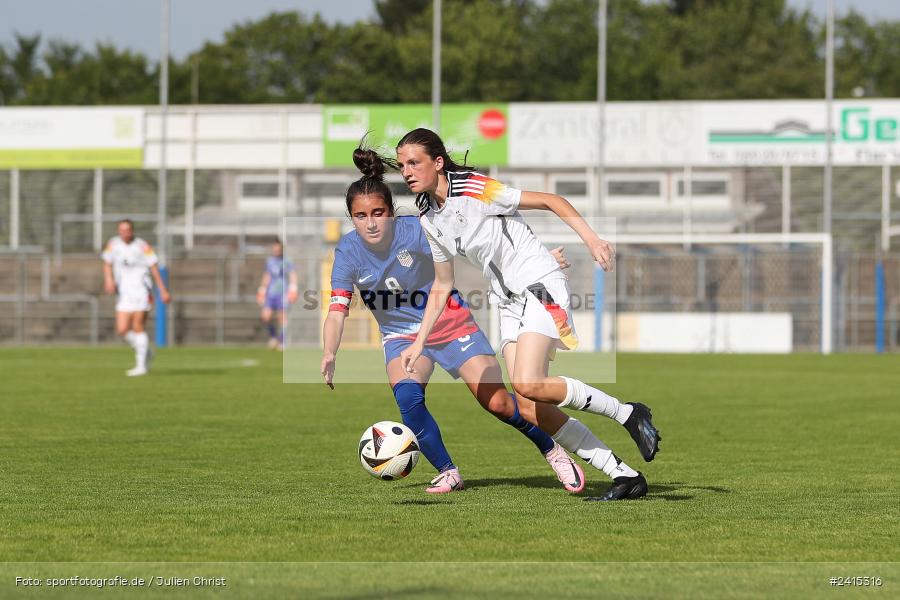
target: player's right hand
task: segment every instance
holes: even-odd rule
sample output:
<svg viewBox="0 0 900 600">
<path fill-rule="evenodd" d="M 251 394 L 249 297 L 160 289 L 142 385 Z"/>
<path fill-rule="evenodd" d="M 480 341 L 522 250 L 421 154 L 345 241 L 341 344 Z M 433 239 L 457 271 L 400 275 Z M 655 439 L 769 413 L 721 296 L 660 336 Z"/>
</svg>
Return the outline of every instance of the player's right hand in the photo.
<svg viewBox="0 0 900 600">
<path fill-rule="evenodd" d="M 114 281 L 107 279 L 104 283 L 104 288 L 106 293 L 112 295 L 116 293 L 116 286 Z"/>
<path fill-rule="evenodd" d="M 264 290 L 262 290 L 257 292 L 256 299 L 257 304 L 261 307 L 264 305 L 265 301 L 265 295 L 266 295 Z"/>
<path fill-rule="evenodd" d="M 334 390 L 333 379 L 336 358 L 334 354 L 324 354 L 321 363 L 321 373 L 326 384 L 330 389 Z"/>
<path fill-rule="evenodd" d="M 422 355 L 424 348 L 418 341 L 416 341 L 401 352 L 400 356 L 401 360 L 401 366 L 407 373 L 412 374 L 416 373 L 414 366 L 419 357 Z"/>
</svg>

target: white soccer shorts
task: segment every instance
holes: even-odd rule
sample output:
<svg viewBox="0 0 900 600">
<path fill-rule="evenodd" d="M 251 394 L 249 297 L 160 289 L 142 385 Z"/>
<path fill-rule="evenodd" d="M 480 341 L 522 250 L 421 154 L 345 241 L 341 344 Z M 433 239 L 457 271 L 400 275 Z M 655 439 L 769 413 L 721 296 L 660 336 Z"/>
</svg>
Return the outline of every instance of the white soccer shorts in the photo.
<svg viewBox="0 0 900 600">
<path fill-rule="evenodd" d="M 147 312 L 151 310 L 152 303 L 150 294 L 144 287 L 140 291 L 132 290 L 131 293 L 121 293 L 119 294 L 115 310 L 118 312 Z"/>
<path fill-rule="evenodd" d="M 568 283 L 564 275 L 560 273 L 551 273 L 531 286 L 522 294 L 517 294 L 499 304 L 501 341 L 499 350 L 501 354 L 506 343 L 516 342 L 519 335 L 528 332 L 539 333 L 558 341 L 556 348 L 574 350 L 578 344 L 571 310 Z"/>
</svg>

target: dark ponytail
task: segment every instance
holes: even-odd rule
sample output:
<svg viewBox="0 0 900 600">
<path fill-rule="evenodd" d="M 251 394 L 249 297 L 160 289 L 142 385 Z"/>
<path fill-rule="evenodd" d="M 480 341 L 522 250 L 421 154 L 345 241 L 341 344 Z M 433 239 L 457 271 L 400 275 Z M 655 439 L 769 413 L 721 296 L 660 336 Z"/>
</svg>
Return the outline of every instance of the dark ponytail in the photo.
<svg viewBox="0 0 900 600">
<path fill-rule="evenodd" d="M 381 156 L 372 149 L 366 148 L 363 143 L 353 151 L 353 162 L 362 174 L 360 178 L 352 183 L 349 187 L 346 194 L 346 203 L 348 214 L 352 213 L 351 209 L 353 200 L 358 196 L 372 194 L 381 196 L 384 200 L 388 207 L 390 216 L 394 214 L 395 208 L 391 191 L 384 181 L 384 174 L 387 167 L 396 168 L 396 161 L 392 159 Z"/>
</svg>

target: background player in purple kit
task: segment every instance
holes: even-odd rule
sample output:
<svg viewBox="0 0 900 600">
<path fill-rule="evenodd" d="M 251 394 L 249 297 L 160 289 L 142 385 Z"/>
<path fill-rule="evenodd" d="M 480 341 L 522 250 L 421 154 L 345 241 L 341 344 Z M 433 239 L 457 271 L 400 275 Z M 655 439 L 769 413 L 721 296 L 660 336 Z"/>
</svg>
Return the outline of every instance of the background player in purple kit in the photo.
<svg viewBox="0 0 900 600">
<path fill-rule="evenodd" d="M 272 250 L 273 256 L 267 258 L 265 271 L 257 292 L 257 303 L 262 307 L 261 314 L 261 319 L 266 325 L 269 336 L 268 345 L 270 349 L 283 350 L 284 334 L 287 319 L 286 311 L 292 303 L 296 301 L 298 293 L 298 278 L 293 264 L 283 258 L 283 246 L 281 240 L 277 240 L 273 243 Z M 280 331 L 276 329 L 276 324 L 273 318 L 277 313 L 280 324 Z M 286 297 L 287 307 L 285 303 L 285 278 L 289 279 Z"/>
</svg>

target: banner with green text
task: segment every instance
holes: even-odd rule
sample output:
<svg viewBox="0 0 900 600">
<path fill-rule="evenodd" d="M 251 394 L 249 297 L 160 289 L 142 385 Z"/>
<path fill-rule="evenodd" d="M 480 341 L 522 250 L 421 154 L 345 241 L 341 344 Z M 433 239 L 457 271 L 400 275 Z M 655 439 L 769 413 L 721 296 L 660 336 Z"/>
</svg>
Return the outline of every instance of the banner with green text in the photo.
<svg viewBox="0 0 900 600">
<path fill-rule="evenodd" d="M 432 108 L 430 104 L 384 104 L 380 105 L 325 105 L 323 117 L 324 166 L 329 167 L 353 167 L 352 152 L 367 133 L 369 146 L 388 156 L 392 156 L 397 142 L 406 132 L 419 127 L 432 128 Z M 468 150 L 467 164 L 482 168 L 508 165 L 508 109 L 506 104 L 467 103 L 463 104 L 446 104 L 441 107 L 441 121 L 440 134 L 450 154 L 460 162 Z"/>
</svg>

